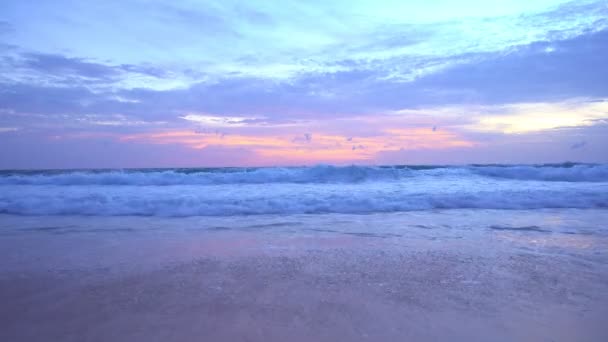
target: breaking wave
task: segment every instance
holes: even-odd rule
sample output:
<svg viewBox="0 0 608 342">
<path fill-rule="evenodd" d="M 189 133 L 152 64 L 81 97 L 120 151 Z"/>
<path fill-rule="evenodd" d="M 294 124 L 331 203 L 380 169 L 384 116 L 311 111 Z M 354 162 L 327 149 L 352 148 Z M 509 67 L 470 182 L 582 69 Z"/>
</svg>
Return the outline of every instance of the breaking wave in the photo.
<svg viewBox="0 0 608 342">
<path fill-rule="evenodd" d="M 601 182 L 608 181 L 608 165 L 586 164 L 575 164 L 565 163 L 567 164 L 551 165 L 529 166 L 525 165 L 503 166 L 481 166 L 470 168 L 473 172 L 483 176 L 501 178 L 525 180 L 557 181 L 576 182 Z"/>
<path fill-rule="evenodd" d="M 450 167 L 446 166 L 397 166 L 383 167 L 361 166 L 348 166 L 342 167 L 330 166 L 271 168 L 242 168 L 143 170 L 74 171 L 20 172 L 6 171 L 0 174 L 0 185 L 125 185 L 148 186 L 181 185 L 248 184 L 279 183 L 355 183 L 375 181 L 402 181 L 418 177 L 486 177 L 503 179 L 576 182 L 601 182 L 608 181 L 608 165 L 601 164 L 559 164 L 555 165 L 494 165 Z"/>
<path fill-rule="evenodd" d="M 218 216 L 274 214 L 370 213 L 443 209 L 477 208 L 486 209 L 531 209 L 554 208 L 608 208 L 608 193 L 596 192 L 588 190 L 572 191 L 549 190 L 545 191 L 505 191 L 501 192 L 481 191 L 457 191 L 440 193 L 400 192 L 389 189 L 382 191 L 371 189 L 341 192 L 334 190 L 313 189 L 264 192 L 264 189 L 227 189 L 217 193 L 189 190 L 181 188 L 167 193 L 161 193 L 154 191 L 139 193 L 125 192 L 87 191 L 59 194 L 49 193 L 33 193 L 14 194 L 10 197 L 0 195 L 0 213 L 27 215 L 91 215 L 110 216 L 131 215 L 154 216 Z"/>
<path fill-rule="evenodd" d="M 41 172 L 5 171 L 0 173 L 0 214 L 37 215 L 94 215 L 105 216 L 128 215 L 159 216 L 216 216 L 278 214 L 365 213 L 467 208 L 496 209 L 591 208 L 608 208 L 608 165 L 561 164 L 557 165 L 475 165 L 456 167 L 434 166 L 413 166 L 375 167 L 358 166 L 340 167 L 327 166 L 282 168 L 245 168 L 156 170 L 52 171 Z"/>
</svg>

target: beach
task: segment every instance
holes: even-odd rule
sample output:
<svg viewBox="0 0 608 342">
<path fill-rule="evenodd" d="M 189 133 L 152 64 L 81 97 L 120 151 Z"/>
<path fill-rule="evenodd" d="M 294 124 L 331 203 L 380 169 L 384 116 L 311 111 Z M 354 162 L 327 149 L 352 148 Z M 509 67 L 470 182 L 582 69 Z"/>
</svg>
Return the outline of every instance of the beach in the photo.
<svg viewBox="0 0 608 342">
<path fill-rule="evenodd" d="M 608 0 L 286 1 L 191 0 L 51 1 L 0 0 L 0 342 L 462 342 L 608 342 Z"/>
<path fill-rule="evenodd" d="M 234 217 L 144 217 L 34 216 L 0 215 L 2 262 L 0 266 L 0 339 L 6 341 L 329 341 L 408 341 L 605 341 L 608 337 L 605 319 L 608 309 L 608 234 L 602 222 L 608 222 L 608 212 L 602 209 L 499 210 L 460 209 L 371 214 L 261 215 Z"/>
</svg>

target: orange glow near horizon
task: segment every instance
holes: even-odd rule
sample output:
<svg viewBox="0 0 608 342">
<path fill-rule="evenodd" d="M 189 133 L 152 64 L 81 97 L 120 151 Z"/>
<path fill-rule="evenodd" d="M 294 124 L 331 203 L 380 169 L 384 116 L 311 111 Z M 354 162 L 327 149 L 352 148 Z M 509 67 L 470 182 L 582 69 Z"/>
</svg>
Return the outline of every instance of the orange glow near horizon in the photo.
<svg viewBox="0 0 608 342">
<path fill-rule="evenodd" d="M 362 137 L 349 137 L 342 135 L 317 133 L 307 136 L 284 135 L 266 136 L 237 134 L 204 133 L 184 130 L 134 134 L 120 137 L 121 141 L 145 142 L 156 144 L 176 144 L 195 149 L 202 149 L 215 146 L 230 148 L 247 148 L 258 156 L 260 164 L 271 162 L 292 163 L 317 163 L 321 162 L 332 163 L 363 162 L 372 162 L 379 152 L 390 151 L 424 149 L 442 149 L 460 147 L 473 147 L 476 143 L 463 139 L 453 132 L 445 131 L 433 131 L 429 129 L 417 128 L 393 129 L 384 130 L 382 135 Z"/>
</svg>

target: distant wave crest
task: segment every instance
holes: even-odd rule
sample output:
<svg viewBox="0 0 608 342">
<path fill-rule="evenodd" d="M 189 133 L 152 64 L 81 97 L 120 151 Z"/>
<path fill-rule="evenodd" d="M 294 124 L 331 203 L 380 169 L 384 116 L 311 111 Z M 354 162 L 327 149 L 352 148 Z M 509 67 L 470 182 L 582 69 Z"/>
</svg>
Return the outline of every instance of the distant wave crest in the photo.
<svg viewBox="0 0 608 342">
<path fill-rule="evenodd" d="M 403 168 L 392 168 L 353 166 L 344 167 L 324 166 L 316 166 L 314 167 L 236 168 L 214 169 L 139 170 L 132 170 L 122 171 L 118 170 L 102 171 L 80 171 L 49 173 L 38 173 L 25 175 L 17 173 L 0 176 L 0 184 L 43 185 L 138 185 L 142 186 L 185 185 L 242 184 L 283 183 L 322 183 L 341 182 L 346 183 L 373 180 L 383 180 L 398 179 L 408 175 L 410 170 Z"/>
<path fill-rule="evenodd" d="M 508 166 L 492 166 L 472 167 L 471 171 L 480 175 L 490 177 L 525 180 L 557 181 L 576 182 L 603 182 L 608 181 L 608 165 L 578 164 L 561 164 L 557 165 L 535 166 L 520 165 Z"/>
<path fill-rule="evenodd" d="M 200 169 L 150 170 L 132 170 L 41 172 L 30 173 L 6 172 L 0 175 L 0 185 L 125 185 L 148 186 L 181 185 L 248 184 L 279 183 L 354 183 L 376 181 L 402 181 L 417 177 L 472 177 L 477 176 L 501 179 L 577 182 L 608 182 L 608 165 L 584 164 L 530 165 L 444 167 L 440 166 L 430 167 L 395 166 L 391 167 L 351 166 L 340 167 L 334 166 L 297 167 L 287 168 L 246 168 Z"/>
</svg>

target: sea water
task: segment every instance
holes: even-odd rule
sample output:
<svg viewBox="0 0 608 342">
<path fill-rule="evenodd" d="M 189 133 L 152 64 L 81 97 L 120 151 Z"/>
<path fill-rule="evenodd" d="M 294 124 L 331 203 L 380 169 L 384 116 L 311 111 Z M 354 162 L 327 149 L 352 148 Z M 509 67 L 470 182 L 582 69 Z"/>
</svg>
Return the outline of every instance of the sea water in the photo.
<svg viewBox="0 0 608 342">
<path fill-rule="evenodd" d="M 3 171 L 0 175 L 0 213 L 20 215 L 160 216 L 176 217 L 197 216 L 233 216 L 271 214 L 361 214 L 418 211 L 441 209 L 531 209 L 564 208 L 595 209 L 608 207 L 608 165 L 586 164 L 560 164 L 556 165 L 495 165 L 448 167 L 419 167 L 397 166 L 384 167 L 354 166 L 341 167 L 327 166 L 280 168 L 153 169 L 133 170 L 14 171 Z"/>
<path fill-rule="evenodd" d="M 0 316 L 5 318 L 0 340 L 81 340 L 83 335 L 102 340 L 238 340 L 253 336 L 253 340 L 278 341 L 309 335 L 311 340 L 382 340 L 607 341 L 608 332 L 604 323 L 608 306 L 608 166 L 596 164 L 545 165 L 387 166 L 185 169 L 25 171 L 0 172 Z"/>
</svg>

